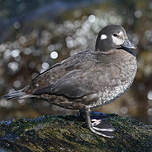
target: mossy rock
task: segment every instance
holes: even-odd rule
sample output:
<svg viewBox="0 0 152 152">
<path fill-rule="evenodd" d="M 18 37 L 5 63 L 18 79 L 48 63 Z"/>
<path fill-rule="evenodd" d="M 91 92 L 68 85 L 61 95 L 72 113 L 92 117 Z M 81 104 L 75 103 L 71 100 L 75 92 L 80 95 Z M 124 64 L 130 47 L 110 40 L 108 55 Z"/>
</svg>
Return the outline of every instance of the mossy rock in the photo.
<svg viewBox="0 0 152 152">
<path fill-rule="evenodd" d="M 31 119 L 25 119 L 8 121 L 0 123 L 0 151 L 6 152 L 10 151 L 17 152 L 74 152 L 152 152 L 152 125 L 146 125 L 134 119 L 127 117 L 121 117 L 117 115 L 114 115 L 104 119 L 117 130 L 114 133 L 115 138 L 111 139 L 102 137 L 91 132 L 87 127 L 85 122 L 79 119 L 75 116 L 53 116 L 47 115 L 39 118 Z"/>
</svg>

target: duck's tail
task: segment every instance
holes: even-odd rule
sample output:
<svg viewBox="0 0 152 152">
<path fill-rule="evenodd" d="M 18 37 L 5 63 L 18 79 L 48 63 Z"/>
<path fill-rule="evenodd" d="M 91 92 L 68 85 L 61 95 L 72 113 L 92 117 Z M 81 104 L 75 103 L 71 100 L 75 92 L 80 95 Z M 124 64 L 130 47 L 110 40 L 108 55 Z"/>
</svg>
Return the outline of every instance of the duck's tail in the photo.
<svg viewBox="0 0 152 152">
<path fill-rule="evenodd" d="M 10 100 L 14 99 L 19 100 L 27 98 L 31 98 L 35 96 L 34 95 L 28 94 L 25 92 L 26 88 L 23 88 L 23 89 L 16 91 L 11 92 L 3 96 L 6 100 Z"/>
</svg>

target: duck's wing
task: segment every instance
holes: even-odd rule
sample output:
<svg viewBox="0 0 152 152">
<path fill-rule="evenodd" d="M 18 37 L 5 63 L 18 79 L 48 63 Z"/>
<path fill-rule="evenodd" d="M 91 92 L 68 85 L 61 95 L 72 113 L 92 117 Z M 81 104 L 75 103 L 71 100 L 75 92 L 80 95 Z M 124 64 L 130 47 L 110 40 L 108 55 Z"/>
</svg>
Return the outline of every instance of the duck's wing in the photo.
<svg viewBox="0 0 152 152">
<path fill-rule="evenodd" d="M 34 95 L 50 94 L 51 95 L 61 95 L 70 98 L 79 98 L 87 95 L 93 93 L 94 89 L 92 88 L 94 88 L 92 83 L 91 80 L 89 82 L 87 74 L 90 74 L 86 72 L 81 70 L 73 70 L 62 77 L 57 81 L 53 84 L 43 88 L 39 89 L 34 92 Z"/>
<path fill-rule="evenodd" d="M 68 58 L 60 63 L 58 63 L 52 66 L 51 68 L 44 72 L 40 74 L 34 78 L 29 86 L 29 87 L 26 91 L 27 94 L 32 94 L 38 90 L 43 89 L 41 88 L 46 88 L 46 87 L 54 85 L 58 81 L 63 77 L 69 73 L 76 70 L 82 69 L 82 71 L 91 66 L 92 63 L 93 62 L 88 59 L 91 54 L 89 51 L 86 51 L 79 53 Z"/>
</svg>

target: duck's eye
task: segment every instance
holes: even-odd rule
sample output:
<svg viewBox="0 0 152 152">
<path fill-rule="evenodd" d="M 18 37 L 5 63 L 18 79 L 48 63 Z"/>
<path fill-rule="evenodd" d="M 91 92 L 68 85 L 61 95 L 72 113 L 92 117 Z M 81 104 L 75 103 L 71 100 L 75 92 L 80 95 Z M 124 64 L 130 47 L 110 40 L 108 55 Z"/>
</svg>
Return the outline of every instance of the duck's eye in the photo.
<svg viewBox="0 0 152 152">
<path fill-rule="evenodd" d="M 120 37 L 116 34 L 113 34 L 114 37 Z"/>
</svg>

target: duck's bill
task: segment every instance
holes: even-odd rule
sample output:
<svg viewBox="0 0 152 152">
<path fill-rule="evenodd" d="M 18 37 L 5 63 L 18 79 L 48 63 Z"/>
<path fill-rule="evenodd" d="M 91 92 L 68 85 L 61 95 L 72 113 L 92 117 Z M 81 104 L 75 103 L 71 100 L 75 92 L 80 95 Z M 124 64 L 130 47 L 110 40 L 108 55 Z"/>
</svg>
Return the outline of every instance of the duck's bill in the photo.
<svg viewBox="0 0 152 152">
<path fill-rule="evenodd" d="M 126 39 L 122 45 L 123 47 L 132 49 L 136 49 L 135 45 L 132 43 L 127 39 Z"/>
</svg>

